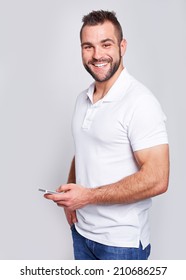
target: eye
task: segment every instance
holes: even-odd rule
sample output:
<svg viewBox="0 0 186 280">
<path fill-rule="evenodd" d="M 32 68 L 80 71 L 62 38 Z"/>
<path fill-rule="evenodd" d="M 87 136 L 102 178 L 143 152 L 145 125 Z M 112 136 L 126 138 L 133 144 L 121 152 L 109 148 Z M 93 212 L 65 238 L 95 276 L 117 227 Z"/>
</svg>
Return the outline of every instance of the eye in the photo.
<svg viewBox="0 0 186 280">
<path fill-rule="evenodd" d="M 105 43 L 104 45 L 103 43 L 103 48 L 108 48 L 112 45 L 109 43 Z"/>
<path fill-rule="evenodd" d="M 82 49 L 88 50 L 92 48 L 92 46 L 90 45 L 86 45 L 82 47 L 84 48 Z"/>
</svg>

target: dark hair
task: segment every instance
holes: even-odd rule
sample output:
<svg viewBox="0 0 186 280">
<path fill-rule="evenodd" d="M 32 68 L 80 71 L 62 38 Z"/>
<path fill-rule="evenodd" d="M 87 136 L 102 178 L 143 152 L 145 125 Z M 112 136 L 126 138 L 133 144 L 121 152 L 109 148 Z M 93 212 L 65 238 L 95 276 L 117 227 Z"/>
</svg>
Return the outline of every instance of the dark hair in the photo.
<svg viewBox="0 0 186 280">
<path fill-rule="evenodd" d="M 91 12 L 87 15 L 83 16 L 82 20 L 83 24 L 80 31 L 80 40 L 82 37 L 82 31 L 85 26 L 93 26 L 97 25 L 102 24 L 106 21 L 110 21 L 114 26 L 117 32 L 118 40 L 118 42 L 121 42 L 123 38 L 123 34 L 121 26 L 119 22 L 116 17 L 116 13 L 112 11 L 113 12 L 108 11 L 100 10 L 96 11 L 93 11 Z"/>
</svg>

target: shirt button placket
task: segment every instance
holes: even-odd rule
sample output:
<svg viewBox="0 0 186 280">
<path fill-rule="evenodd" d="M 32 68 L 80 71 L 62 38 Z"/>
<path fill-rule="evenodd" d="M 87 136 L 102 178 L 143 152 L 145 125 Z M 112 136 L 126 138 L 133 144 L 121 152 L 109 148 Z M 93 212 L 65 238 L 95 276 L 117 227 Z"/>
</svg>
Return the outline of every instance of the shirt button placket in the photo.
<svg viewBox="0 0 186 280">
<path fill-rule="evenodd" d="M 82 125 L 82 129 L 87 130 L 89 129 L 92 123 L 94 115 L 95 115 L 96 107 L 92 105 L 87 109 L 87 111 Z"/>
</svg>

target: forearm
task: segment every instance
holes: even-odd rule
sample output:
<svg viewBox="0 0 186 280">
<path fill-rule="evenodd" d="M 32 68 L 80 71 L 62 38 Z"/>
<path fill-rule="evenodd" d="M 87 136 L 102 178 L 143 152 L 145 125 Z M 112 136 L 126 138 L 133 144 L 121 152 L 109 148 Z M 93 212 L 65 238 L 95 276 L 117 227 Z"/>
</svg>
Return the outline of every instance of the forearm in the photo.
<svg viewBox="0 0 186 280">
<path fill-rule="evenodd" d="M 135 202 L 155 196 L 162 193 L 166 191 L 168 183 L 168 174 L 160 168 L 154 172 L 150 167 L 143 169 L 143 168 L 138 172 L 123 179 L 115 183 L 110 184 L 92 189 L 90 189 L 90 204 L 110 204 L 127 203 L 131 203 Z"/>
<path fill-rule="evenodd" d="M 75 156 L 74 156 L 71 164 L 69 173 L 67 182 L 68 184 L 71 183 L 76 183 L 75 167 Z"/>
<path fill-rule="evenodd" d="M 110 184 L 102 186 L 95 188 L 89 188 L 74 184 L 70 184 L 64 185 L 60 187 L 59 191 L 64 191 L 63 195 L 50 195 L 51 199 L 52 199 L 60 206 L 65 207 L 71 211 L 82 208 L 87 205 L 94 204 L 119 204 L 126 203 L 124 204 L 132 203 L 152 197 L 162 193 L 166 191 L 168 184 L 168 174 L 166 170 L 168 168 L 156 168 L 155 172 L 154 169 L 145 167 L 145 168 L 142 167 L 139 171 L 134 174 L 127 177 L 115 183 Z"/>
</svg>

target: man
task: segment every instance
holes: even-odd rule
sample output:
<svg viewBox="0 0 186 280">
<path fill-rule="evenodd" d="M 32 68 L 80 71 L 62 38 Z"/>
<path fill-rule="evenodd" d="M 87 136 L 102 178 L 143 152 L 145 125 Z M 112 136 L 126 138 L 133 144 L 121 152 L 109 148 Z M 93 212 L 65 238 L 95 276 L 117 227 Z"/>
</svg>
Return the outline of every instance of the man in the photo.
<svg viewBox="0 0 186 280">
<path fill-rule="evenodd" d="M 165 118 L 158 102 L 149 90 L 131 76 L 124 67 L 122 59 L 125 53 L 127 44 L 123 36 L 121 27 L 114 12 L 102 11 L 93 11 L 84 17 L 80 34 L 82 53 L 82 59 L 85 69 L 91 74 L 95 81 L 90 87 L 78 96 L 74 113 L 72 127 L 75 144 L 75 154 L 69 174 L 68 183 L 59 187 L 57 195 L 45 195 L 45 197 L 56 202 L 58 206 L 64 207 L 67 219 L 72 229 L 75 259 L 148 259 L 150 252 L 149 227 L 148 220 L 148 210 L 151 205 L 151 197 L 164 193 L 168 188 L 169 165 L 169 157 L 167 136 L 164 122 Z"/>
</svg>

